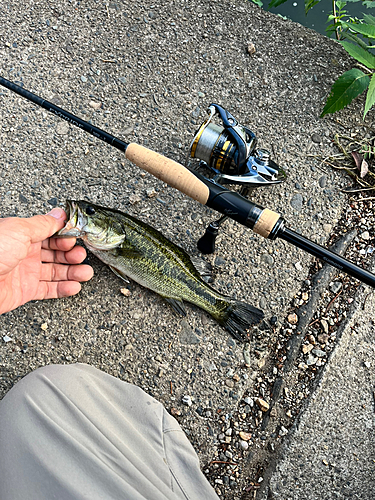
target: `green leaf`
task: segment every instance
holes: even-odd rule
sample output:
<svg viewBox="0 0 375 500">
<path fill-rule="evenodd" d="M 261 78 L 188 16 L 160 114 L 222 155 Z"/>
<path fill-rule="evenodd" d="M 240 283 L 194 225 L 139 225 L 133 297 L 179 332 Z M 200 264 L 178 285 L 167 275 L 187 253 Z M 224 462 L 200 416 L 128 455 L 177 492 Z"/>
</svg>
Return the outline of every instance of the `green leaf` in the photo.
<svg viewBox="0 0 375 500">
<path fill-rule="evenodd" d="M 368 8 L 375 8 L 375 1 L 373 0 L 366 0 L 362 2 L 364 6 L 365 5 Z"/>
<path fill-rule="evenodd" d="M 348 53 L 352 57 L 370 69 L 375 69 L 375 56 L 363 48 L 359 46 L 349 42 L 344 41 L 340 41 L 341 44 Z"/>
<path fill-rule="evenodd" d="M 268 6 L 268 8 L 278 7 L 280 5 L 286 2 L 288 0 L 271 0 L 271 1 Z"/>
<path fill-rule="evenodd" d="M 369 38 L 375 38 L 375 26 L 374 26 L 367 24 L 361 24 L 345 23 L 345 26 L 352 30 L 365 36 Z"/>
<path fill-rule="evenodd" d="M 357 68 L 353 68 L 342 75 L 336 80 L 332 86 L 331 91 L 323 110 L 321 116 L 322 117 L 326 114 L 335 112 L 347 106 L 353 99 L 359 95 L 368 87 L 370 80 L 369 76 L 365 74 Z"/>
<path fill-rule="evenodd" d="M 368 46 L 367 45 L 358 35 L 355 35 L 347 31 L 346 31 L 342 33 L 343 37 L 344 37 L 350 40 L 364 48 L 366 51 Z"/>
<path fill-rule="evenodd" d="M 343 9 L 344 6 L 345 8 L 346 2 L 347 1 L 342 1 L 338 0 L 336 2 L 336 6 L 339 11 Z"/>
<path fill-rule="evenodd" d="M 263 7 L 263 3 L 262 0 L 252 0 L 253 3 L 260 7 Z"/>
<path fill-rule="evenodd" d="M 375 72 L 372 76 L 368 89 L 365 106 L 365 109 L 363 119 L 364 119 L 367 113 L 375 103 Z"/>
<path fill-rule="evenodd" d="M 371 25 L 375 25 L 375 17 L 369 14 L 367 14 L 363 13 L 363 19 L 367 24 Z M 373 2 L 374 4 L 375 7 L 375 2 Z"/>
<path fill-rule="evenodd" d="M 305 14 L 306 16 L 309 10 L 320 2 L 320 0 L 305 0 Z"/>
</svg>

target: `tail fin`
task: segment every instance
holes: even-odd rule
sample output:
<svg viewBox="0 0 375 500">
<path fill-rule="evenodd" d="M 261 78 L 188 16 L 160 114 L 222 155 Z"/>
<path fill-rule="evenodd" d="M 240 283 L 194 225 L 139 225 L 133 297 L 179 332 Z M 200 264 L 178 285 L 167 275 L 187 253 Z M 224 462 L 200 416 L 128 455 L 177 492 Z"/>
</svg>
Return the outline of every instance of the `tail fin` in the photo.
<svg viewBox="0 0 375 500">
<path fill-rule="evenodd" d="M 252 325 L 257 324 L 264 318 L 264 313 L 259 309 L 243 302 L 233 300 L 227 308 L 223 317 L 221 323 L 231 334 L 235 338 L 240 341 L 244 341 L 248 340 L 248 335 L 247 331 Z"/>
</svg>

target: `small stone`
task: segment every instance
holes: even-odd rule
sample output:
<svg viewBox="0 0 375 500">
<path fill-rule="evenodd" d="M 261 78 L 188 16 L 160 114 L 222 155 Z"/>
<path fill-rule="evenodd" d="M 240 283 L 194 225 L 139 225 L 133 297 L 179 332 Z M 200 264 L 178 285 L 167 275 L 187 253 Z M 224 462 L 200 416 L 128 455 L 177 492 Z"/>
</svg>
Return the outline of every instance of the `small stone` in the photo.
<svg viewBox="0 0 375 500">
<path fill-rule="evenodd" d="M 300 193 L 296 193 L 292 198 L 290 202 L 290 205 L 295 209 L 300 211 L 301 209 L 302 211 L 303 198 L 301 194 Z"/>
<path fill-rule="evenodd" d="M 156 196 L 157 196 L 157 192 L 156 191 L 153 187 L 151 188 L 146 189 L 146 194 L 148 198 L 152 198 Z"/>
<path fill-rule="evenodd" d="M 125 297 L 129 297 L 131 295 L 131 291 L 127 288 L 121 288 L 120 291 Z"/>
<path fill-rule="evenodd" d="M 370 235 L 368 231 L 366 231 L 361 234 L 361 238 L 364 240 L 368 240 L 370 239 Z"/>
<path fill-rule="evenodd" d="M 4 335 L 3 337 L 3 341 L 7 343 L 8 342 L 12 341 L 12 338 L 7 335 Z"/>
<path fill-rule="evenodd" d="M 119 77 L 118 79 L 121 83 L 125 84 L 126 82 L 126 78 L 124 77 Z"/>
<path fill-rule="evenodd" d="M 28 199 L 22 194 L 19 194 L 19 201 L 22 203 L 28 204 L 26 203 L 28 203 Z"/>
<path fill-rule="evenodd" d="M 42 324 L 40 328 L 44 331 L 46 331 L 48 329 L 48 325 L 46 322 Z"/>
<path fill-rule="evenodd" d="M 305 301 L 307 301 L 309 297 L 308 293 L 307 292 L 303 292 L 302 295 L 302 299 Z"/>
<path fill-rule="evenodd" d="M 327 321 L 323 319 L 320 322 L 323 329 L 324 333 L 328 334 L 329 330 L 329 326 Z"/>
<path fill-rule="evenodd" d="M 371 367 L 371 363 L 368 361 L 366 361 L 365 360 L 364 365 L 366 368 L 370 368 Z"/>
<path fill-rule="evenodd" d="M 302 271 L 303 269 L 303 267 L 301 263 L 300 262 L 296 262 L 295 264 L 295 268 L 299 271 Z"/>
<path fill-rule="evenodd" d="M 329 335 L 327 334 L 320 334 L 319 333 L 318 338 L 319 343 L 324 344 L 326 344 L 329 338 Z"/>
<path fill-rule="evenodd" d="M 313 349 L 312 352 L 313 355 L 320 358 L 325 357 L 327 355 L 326 352 L 325 352 L 320 349 Z"/>
<path fill-rule="evenodd" d="M 81 81 L 84 83 L 88 82 L 87 81 L 87 77 L 83 76 L 81 76 Z"/>
<path fill-rule="evenodd" d="M 248 441 L 250 440 L 252 436 L 251 433 L 242 431 L 240 431 L 239 434 L 240 438 L 244 441 Z"/>
<path fill-rule="evenodd" d="M 177 417 L 181 416 L 181 411 L 179 409 L 172 407 L 170 410 L 171 415 L 176 418 Z"/>
<path fill-rule="evenodd" d="M 303 354 L 306 354 L 312 351 L 314 347 L 313 345 L 309 344 L 305 344 L 303 345 L 302 346 L 302 350 Z"/>
<path fill-rule="evenodd" d="M 263 412 L 267 412 L 269 409 L 269 404 L 267 402 L 260 398 L 256 398 L 255 402 Z"/>
<path fill-rule="evenodd" d="M 330 290 L 335 294 L 337 294 L 342 288 L 342 282 L 336 281 L 335 282 L 331 282 L 329 286 Z"/>
<path fill-rule="evenodd" d="M 289 409 L 286 413 L 286 416 L 290 418 L 292 417 L 291 409 L 290 411 Z"/>
<path fill-rule="evenodd" d="M 198 118 L 200 114 L 200 108 L 201 107 L 197 106 L 192 113 L 193 118 Z"/>
<path fill-rule="evenodd" d="M 322 461 L 325 466 L 328 466 L 329 465 L 327 460 L 323 459 Z"/>
<path fill-rule="evenodd" d="M 317 358 L 315 357 L 311 354 L 310 354 L 306 361 L 306 363 L 308 366 L 312 366 L 312 365 L 316 364 Z"/>
<path fill-rule="evenodd" d="M 332 228 L 332 224 L 325 223 L 327 224 L 323 224 L 323 228 L 324 232 L 329 234 L 331 232 Z"/>
<path fill-rule="evenodd" d="M 234 386 L 234 381 L 231 379 L 226 379 L 225 381 L 225 385 L 230 388 L 233 388 Z"/>
<path fill-rule="evenodd" d="M 327 177 L 328 176 L 325 175 L 321 176 L 318 182 L 319 182 L 319 186 L 322 188 L 325 188 L 327 183 Z"/>
<path fill-rule="evenodd" d="M 288 430 L 283 426 L 281 426 L 279 433 L 280 436 L 284 436 L 288 434 Z"/>
<path fill-rule="evenodd" d="M 233 377 L 233 379 L 235 382 L 239 382 L 240 380 L 240 376 L 238 374 L 234 374 Z"/>
<path fill-rule="evenodd" d="M 244 361 L 246 366 L 250 366 L 251 363 L 250 352 L 248 349 L 244 349 L 243 352 Z"/>
<path fill-rule="evenodd" d="M 102 103 L 99 103 L 94 101 L 90 101 L 89 104 L 89 106 L 95 110 L 99 110 L 102 106 Z"/>
<path fill-rule="evenodd" d="M 49 198 L 48 202 L 50 205 L 54 207 L 57 206 L 58 201 L 56 197 L 54 197 L 50 199 Z"/>
<path fill-rule="evenodd" d="M 142 200 L 140 196 L 135 194 L 134 194 L 129 197 L 129 202 L 133 205 L 141 201 Z"/>
<path fill-rule="evenodd" d="M 321 142 L 321 138 L 318 134 L 314 133 L 313 133 L 311 137 L 311 140 L 315 143 L 320 144 Z"/>
<path fill-rule="evenodd" d="M 299 362 L 298 368 L 302 370 L 306 370 L 308 367 L 305 363 L 301 362 L 300 364 Z"/>
<path fill-rule="evenodd" d="M 56 133 L 60 135 L 65 135 L 69 133 L 69 125 L 65 122 L 60 122 L 59 124 L 58 122 L 56 129 Z"/>
<path fill-rule="evenodd" d="M 298 317 L 296 313 L 292 313 L 288 315 L 287 319 L 290 324 L 294 325 L 298 323 Z"/>
<path fill-rule="evenodd" d="M 265 366 L 265 357 L 260 358 L 257 362 L 258 368 L 261 369 Z"/>
<path fill-rule="evenodd" d="M 188 395 L 184 395 L 182 398 L 182 403 L 185 405 L 190 407 L 192 405 L 192 401 L 190 396 Z"/>
<path fill-rule="evenodd" d="M 261 256 L 261 261 L 269 266 L 273 266 L 274 262 L 274 258 L 270 255 L 267 253 L 266 253 Z"/>
<path fill-rule="evenodd" d="M 270 412 L 270 416 L 275 418 L 276 416 L 277 418 L 277 409 L 274 407 L 273 407 Z"/>
<path fill-rule="evenodd" d="M 182 320 L 181 323 L 181 329 L 179 333 L 180 342 L 184 344 L 196 344 L 200 343 L 200 337 L 196 335 L 194 331 L 186 320 Z"/>
<path fill-rule="evenodd" d="M 249 446 L 249 443 L 246 441 L 242 440 L 241 439 L 240 444 L 241 449 L 245 451 L 248 450 Z"/>
<path fill-rule="evenodd" d="M 255 45 L 251 42 L 249 42 L 247 48 L 247 53 L 251 55 L 255 53 L 256 51 Z"/>
<path fill-rule="evenodd" d="M 217 256 L 214 263 L 215 266 L 221 266 L 225 264 L 226 263 L 225 258 L 224 260 L 221 256 Z"/>
</svg>

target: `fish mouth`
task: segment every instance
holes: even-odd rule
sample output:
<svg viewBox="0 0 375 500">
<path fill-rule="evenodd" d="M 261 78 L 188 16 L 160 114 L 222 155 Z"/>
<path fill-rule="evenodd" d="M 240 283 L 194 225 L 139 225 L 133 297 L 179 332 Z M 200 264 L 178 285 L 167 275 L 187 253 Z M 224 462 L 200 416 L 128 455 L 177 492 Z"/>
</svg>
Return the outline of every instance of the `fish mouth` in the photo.
<svg viewBox="0 0 375 500">
<path fill-rule="evenodd" d="M 63 228 L 57 232 L 55 236 L 60 237 L 80 237 L 84 235 L 82 220 L 82 214 L 77 203 L 71 200 L 67 200 L 65 209 L 68 218 Z"/>
</svg>

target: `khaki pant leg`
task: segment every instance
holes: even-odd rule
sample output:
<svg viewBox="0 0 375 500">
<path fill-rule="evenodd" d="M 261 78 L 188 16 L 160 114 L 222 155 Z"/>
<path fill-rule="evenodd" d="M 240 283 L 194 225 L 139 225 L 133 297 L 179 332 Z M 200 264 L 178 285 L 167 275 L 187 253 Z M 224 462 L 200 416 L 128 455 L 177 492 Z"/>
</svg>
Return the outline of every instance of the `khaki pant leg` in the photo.
<svg viewBox="0 0 375 500">
<path fill-rule="evenodd" d="M 139 388 L 124 382 L 87 365 L 78 364 L 74 365 L 52 365 L 41 368 L 30 374 L 16 384 L 0 403 L 0 500 L 82 500 L 115 500 L 214 499 L 218 498 L 200 470 L 197 456 L 176 420 L 168 414 L 162 405 Z"/>
</svg>

